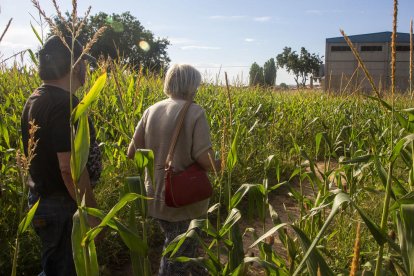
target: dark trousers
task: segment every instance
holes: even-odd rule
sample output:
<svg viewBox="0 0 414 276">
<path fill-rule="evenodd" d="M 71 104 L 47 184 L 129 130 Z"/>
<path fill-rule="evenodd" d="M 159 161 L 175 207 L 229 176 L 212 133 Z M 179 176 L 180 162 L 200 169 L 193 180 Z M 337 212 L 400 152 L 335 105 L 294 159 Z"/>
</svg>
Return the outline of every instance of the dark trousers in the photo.
<svg viewBox="0 0 414 276">
<path fill-rule="evenodd" d="M 76 274 L 72 253 L 71 235 L 72 229 L 72 218 L 77 208 L 75 201 L 67 195 L 53 195 L 46 197 L 41 197 L 39 205 L 33 219 L 32 223 L 37 234 L 40 238 L 42 247 L 41 260 L 43 271 L 40 275 L 54 276 L 52 275 L 72 276 Z M 29 192 L 29 207 L 31 207 L 40 197 L 35 193 Z"/>
<path fill-rule="evenodd" d="M 163 256 L 161 259 L 159 271 L 157 276 L 178 276 L 193 275 L 191 276 L 207 275 L 204 269 L 188 262 L 180 262 L 171 260 L 167 256 Z M 173 240 L 179 235 L 185 233 L 188 229 L 191 220 L 187 220 L 178 222 L 170 222 L 159 219 L 158 218 L 158 222 L 162 231 L 165 237 L 163 252 L 165 250 L 169 243 Z M 194 238 L 187 238 L 184 242 L 180 247 L 175 256 L 184 256 L 192 258 L 196 256 L 198 245 L 198 241 Z M 200 234 L 202 232 L 196 228 L 196 233 Z"/>
</svg>

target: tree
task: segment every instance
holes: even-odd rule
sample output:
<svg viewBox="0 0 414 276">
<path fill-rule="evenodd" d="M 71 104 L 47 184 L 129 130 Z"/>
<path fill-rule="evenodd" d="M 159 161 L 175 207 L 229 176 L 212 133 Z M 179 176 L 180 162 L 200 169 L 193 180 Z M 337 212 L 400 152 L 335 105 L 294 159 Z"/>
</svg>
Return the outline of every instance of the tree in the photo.
<svg viewBox="0 0 414 276">
<path fill-rule="evenodd" d="M 305 87 L 308 77 L 318 72 L 319 68 L 322 63 L 321 59 L 318 55 L 314 54 L 310 54 L 303 46 L 301 49 L 300 54 L 298 54 L 289 47 L 285 47 L 282 53 L 276 56 L 278 66 L 285 68 L 288 72 L 294 74 L 294 78 L 298 88 L 302 85 L 302 87 Z"/>
<path fill-rule="evenodd" d="M 273 58 L 272 58 L 265 62 L 263 70 L 264 72 L 264 81 L 265 85 L 269 86 L 273 86 L 275 85 L 277 69 Z"/>
<path fill-rule="evenodd" d="M 92 47 L 90 51 L 91 55 L 97 58 L 102 57 L 107 58 L 109 57 L 122 63 L 131 65 L 136 69 L 142 68 L 147 69 L 153 72 L 158 72 L 168 67 L 170 60 L 167 53 L 167 48 L 170 43 L 167 39 L 154 38 L 154 34 L 150 31 L 145 29 L 137 19 L 128 12 L 120 14 L 113 14 L 111 15 L 102 12 L 89 17 L 78 39 L 85 45 L 86 43 L 100 27 L 107 25 L 108 27 L 101 37 Z M 58 17 L 55 20 L 65 34 L 68 34 L 60 21 Z M 67 14 L 67 21 L 71 20 L 69 14 Z"/>
<path fill-rule="evenodd" d="M 289 86 L 285 83 L 280 83 L 279 88 L 282 90 L 288 90 L 289 88 Z"/>
<path fill-rule="evenodd" d="M 260 85 L 264 85 L 264 81 L 263 68 L 259 66 L 255 61 L 251 66 L 250 68 L 249 75 L 249 85 L 252 86 Z"/>
</svg>

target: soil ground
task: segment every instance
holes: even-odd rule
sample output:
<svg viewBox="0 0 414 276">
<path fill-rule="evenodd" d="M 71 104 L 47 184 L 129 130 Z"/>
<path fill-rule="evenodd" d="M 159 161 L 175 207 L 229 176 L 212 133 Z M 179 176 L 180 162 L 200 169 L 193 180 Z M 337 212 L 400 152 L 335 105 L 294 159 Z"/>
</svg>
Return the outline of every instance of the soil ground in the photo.
<svg viewBox="0 0 414 276">
<path fill-rule="evenodd" d="M 289 195 L 289 190 L 287 186 L 282 186 L 269 195 L 269 202 L 273 207 L 279 216 L 282 222 L 291 222 L 298 218 L 300 210 L 297 203 L 294 198 Z M 150 258 L 152 271 L 157 275 L 162 249 L 162 241 L 161 243 L 153 245 L 150 250 Z M 248 221 L 242 218 L 240 222 L 240 228 L 243 233 L 247 227 L 254 228 L 258 236 L 263 235 L 263 221 L 255 220 L 257 221 Z M 251 255 L 258 256 L 259 254 L 257 247 L 250 249 L 248 248 L 255 240 L 252 234 L 248 233 L 243 238 L 243 244 L 246 255 L 253 256 Z M 127 276 L 132 275 L 132 266 L 129 264 L 118 270 L 111 270 L 110 275 L 118 276 Z M 286 257 L 286 252 L 276 234 L 273 248 L 278 255 Z M 251 265 L 248 270 L 248 275 L 265 275 L 264 270 L 255 265 Z M 313 190 L 308 182 L 302 182 L 302 186 L 303 192 L 306 197 L 313 197 Z M 270 230 L 274 225 L 270 218 L 268 216 L 265 222 L 265 231 Z M 293 188 L 299 191 L 300 190 L 300 186 L 299 182 L 294 182 L 289 184 Z M 323 172 L 323 164 L 317 164 L 318 168 Z"/>
</svg>

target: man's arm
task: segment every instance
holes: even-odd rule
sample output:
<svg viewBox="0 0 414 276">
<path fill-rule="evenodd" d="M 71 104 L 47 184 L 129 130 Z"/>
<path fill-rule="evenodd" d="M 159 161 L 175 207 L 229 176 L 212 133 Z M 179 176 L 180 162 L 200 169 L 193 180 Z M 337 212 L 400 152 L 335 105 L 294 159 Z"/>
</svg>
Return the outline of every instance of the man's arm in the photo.
<svg viewBox="0 0 414 276">
<path fill-rule="evenodd" d="M 66 187 L 68 191 L 72 198 L 76 201 L 75 187 L 71 175 L 70 160 L 71 152 L 59 152 L 57 153 L 61 174 L 63 179 Z M 86 206 L 96 208 L 97 204 L 93 194 L 92 189 L 90 184 L 89 175 L 85 167 L 78 184 L 78 188 L 80 192 L 80 198 L 81 200 L 85 194 L 85 202 Z"/>
<path fill-rule="evenodd" d="M 59 152 L 57 153 L 61 174 L 63 179 L 66 187 L 71 197 L 76 201 L 76 197 L 75 186 L 72 179 L 71 172 L 70 164 L 70 160 L 71 152 Z M 87 207 L 97 208 L 97 205 L 90 183 L 89 175 L 86 168 L 85 168 L 82 174 L 78 183 L 78 188 L 80 192 L 80 198 L 81 200 L 85 194 L 85 203 Z M 99 225 L 100 221 L 98 218 L 88 215 L 88 222 L 91 228 Z"/>
</svg>

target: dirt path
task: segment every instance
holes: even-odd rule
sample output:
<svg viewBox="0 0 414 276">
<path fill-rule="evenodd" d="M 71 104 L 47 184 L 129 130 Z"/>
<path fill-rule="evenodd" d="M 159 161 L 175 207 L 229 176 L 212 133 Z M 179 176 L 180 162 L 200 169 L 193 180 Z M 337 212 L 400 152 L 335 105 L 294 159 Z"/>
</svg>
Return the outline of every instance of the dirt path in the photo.
<svg viewBox="0 0 414 276">
<path fill-rule="evenodd" d="M 289 195 L 289 190 L 287 186 L 283 186 L 270 194 L 269 198 L 269 202 L 273 207 L 279 216 L 282 222 L 294 222 L 299 216 L 299 209 L 298 204 L 294 198 Z M 151 247 L 150 252 L 150 257 L 152 269 L 155 276 L 158 270 L 159 262 L 162 250 L 162 244 L 156 244 Z M 255 220 L 249 221 L 243 218 L 240 222 L 240 229 L 243 234 L 245 229 L 250 227 L 255 229 L 257 236 L 261 236 L 263 233 L 263 221 Z M 253 255 L 258 257 L 259 253 L 257 246 L 249 250 L 249 246 L 254 243 L 255 240 L 252 233 L 247 233 L 243 238 L 243 245 L 246 255 L 252 256 Z M 122 269 L 117 271 L 112 271 L 107 275 L 122 276 L 127 276 L 132 275 L 131 265 L 129 264 Z M 277 254 L 283 257 L 286 257 L 286 251 L 275 233 L 275 242 L 273 247 Z M 308 182 L 303 182 L 302 184 L 303 194 L 307 197 L 313 197 L 313 190 Z M 260 267 L 253 265 L 249 269 L 248 275 L 265 275 L 265 272 Z M 267 217 L 265 221 L 265 232 L 275 226 L 269 216 L 267 211 Z M 300 192 L 300 185 L 298 181 L 288 184 L 293 188 Z M 318 165 L 318 168 L 323 172 L 323 163 Z"/>
<path fill-rule="evenodd" d="M 294 222 L 299 216 L 300 212 L 299 205 L 293 197 L 289 195 L 289 190 L 287 186 L 283 186 L 273 192 L 269 197 L 269 202 L 272 206 L 279 216 L 280 220 L 284 223 Z M 275 226 L 270 217 L 267 217 L 265 221 L 265 230 L 263 233 L 263 222 L 257 220 L 252 223 L 250 223 L 244 220 L 241 223 L 241 228 L 242 230 L 248 227 L 254 228 L 259 237 Z M 254 235 L 250 234 L 243 237 L 243 242 L 246 255 L 250 255 L 259 256 L 259 251 L 257 247 L 249 249 L 249 246 L 255 242 Z M 287 253 L 276 233 L 275 236 L 275 242 L 272 249 L 280 256 L 287 259 Z M 314 192 L 309 182 L 305 180 L 302 184 L 303 195 L 308 198 L 313 198 Z M 248 275 L 266 275 L 263 269 L 254 265 L 249 270 Z M 301 190 L 299 181 L 289 183 L 290 186 L 299 192 Z M 325 170 L 325 165 L 322 161 L 316 164 L 319 171 L 324 172 Z M 332 162 L 330 167 L 337 167 L 338 163 Z M 322 177 L 318 175 L 319 179 L 323 181 Z M 289 232 L 293 231 L 288 229 Z"/>
<path fill-rule="evenodd" d="M 289 195 L 289 191 L 287 187 L 282 186 L 271 194 L 269 198 L 269 202 L 277 213 L 282 222 L 287 223 L 295 221 L 299 216 L 300 211 L 297 203 L 295 199 Z M 267 212 L 267 217 L 265 221 L 265 232 L 263 232 L 263 221 L 255 221 L 252 223 L 245 221 L 241 221 L 241 230 L 250 227 L 255 228 L 256 233 L 259 237 L 275 226 Z M 243 239 L 245 253 L 250 256 L 259 256 L 259 251 L 257 246 L 249 250 L 249 246 L 255 242 L 255 240 L 252 233 L 248 233 Z M 287 258 L 286 250 L 283 246 L 276 233 L 274 236 L 275 238 L 275 242 L 272 249 L 280 256 Z M 264 270 L 256 265 L 252 265 L 249 269 L 248 275 L 265 275 Z M 302 184 L 303 192 L 305 196 L 310 197 L 314 195 L 309 183 L 306 182 Z M 295 183 L 290 183 L 291 187 L 299 191 L 300 187 L 299 182 Z"/>
</svg>

